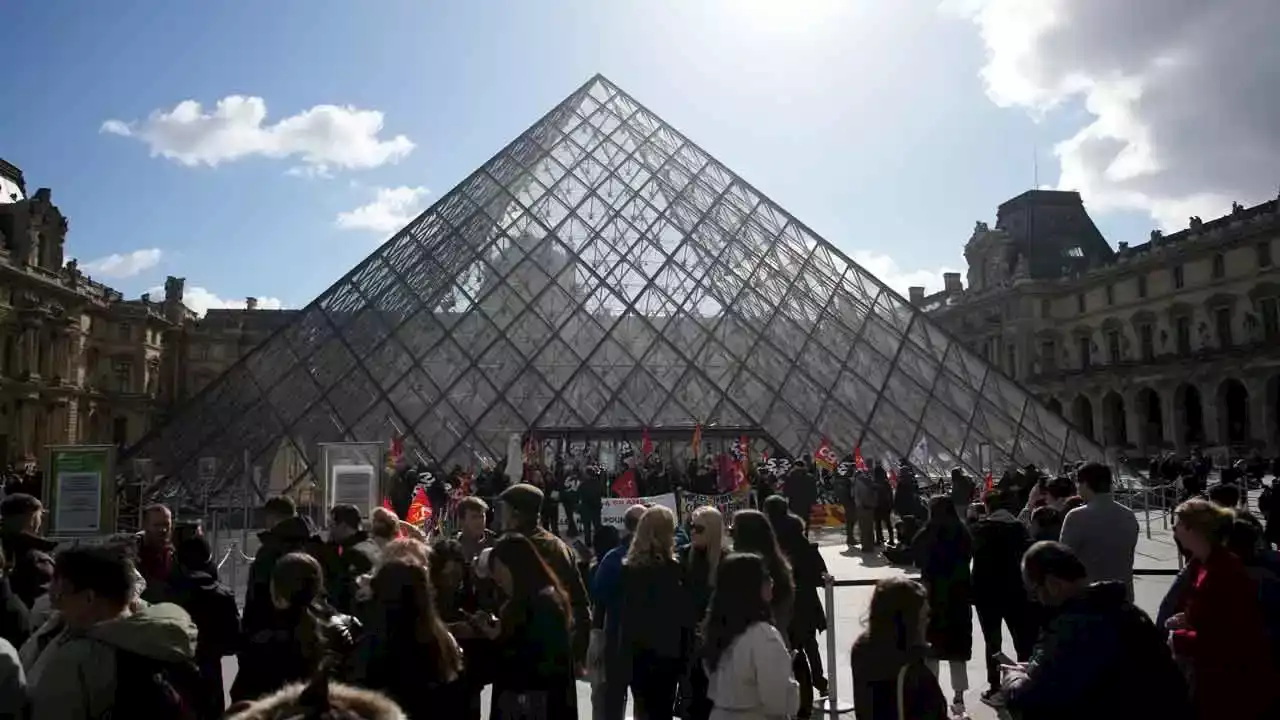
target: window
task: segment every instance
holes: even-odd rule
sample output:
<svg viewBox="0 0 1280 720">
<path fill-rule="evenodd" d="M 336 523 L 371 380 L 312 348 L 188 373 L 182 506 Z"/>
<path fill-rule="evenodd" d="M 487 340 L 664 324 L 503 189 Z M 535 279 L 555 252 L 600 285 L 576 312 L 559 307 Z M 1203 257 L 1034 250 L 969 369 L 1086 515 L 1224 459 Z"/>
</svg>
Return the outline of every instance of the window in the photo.
<svg viewBox="0 0 1280 720">
<path fill-rule="evenodd" d="M 1107 341 L 1109 361 L 1114 364 L 1121 362 L 1122 358 L 1121 345 L 1121 336 L 1119 331 L 1111 331 L 1107 333 Z"/>
<path fill-rule="evenodd" d="M 1148 293 L 1147 284 L 1147 278 L 1145 275 L 1137 276 L 1137 298 L 1146 298 Z"/>
<path fill-rule="evenodd" d="M 1182 265 L 1177 265 L 1172 268 L 1172 274 L 1173 284 L 1175 289 L 1183 289 L 1185 282 L 1184 273 L 1184 269 Z"/>
<path fill-rule="evenodd" d="M 1213 279 L 1222 279 L 1225 275 L 1225 258 L 1223 254 L 1219 253 L 1214 255 L 1212 262 L 1212 275 Z"/>
<path fill-rule="evenodd" d="M 1191 352 L 1191 319 L 1187 316 L 1181 316 L 1176 319 L 1175 323 L 1176 347 L 1179 354 L 1188 356 Z"/>
<path fill-rule="evenodd" d="M 1257 261 L 1257 265 L 1262 268 L 1271 267 L 1272 263 L 1271 246 L 1269 241 L 1262 241 L 1256 247 Z"/>
<path fill-rule="evenodd" d="M 1142 360 L 1146 362 L 1151 362 L 1154 358 L 1154 329 L 1151 323 L 1145 323 L 1139 326 L 1140 351 Z"/>
<path fill-rule="evenodd" d="M 1232 347 L 1232 313 L 1229 307 L 1218 308 L 1215 312 L 1215 322 L 1219 347 L 1224 348 Z"/>
<path fill-rule="evenodd" d="M 127 323 L 120 323 L 117 327 L 117 332 L 118 340 L 125 342 L 131 341 L 132 335 L 132 328 L 130 324 L 126 322 Z"/>
<path fill-rule="evenodd" d="M 1086 298 L 1085 294 L 1081 293 L 1077 295 L 1077 303 L 1078 313 L 1082 314 L 1086 312 Z"/>
<path fill-rule="evenodd" d="M 1084 254 L 1082 248 L 1078 246 L 1076 246 L 1067 250 L 1065 254 L 1069 257 L 1074 258 L 1083 258 Z"/>
<path fill-rule="evenodd" d="M 1016 379 L 1018 376 L 1017 357 L 1016 346 L 1011 344 L 1006 347 L 1006 354 L 1007 372 L 1009 376 Z"/>
<path fill-rule="evenodd" d="M 1114 296 L 1114 286 L 1108 284 L 1105 289 L 1106 302 L 1108 306 L 1114 305 L 1115 301 Z"/>
<path fill-rule="evenodd" d="M 1046 319 L 1051 317 L 1051 299 L 1045 298 L 1041 300 L 1040 314 L 1042 318 L 1046 318 Z"/>
<path fill-rule="evenodd" d="M 131 392 L 132 388 L 132 363 L 129 361 L 116 361 L 113 366 L 115 389 L 120 392 Z"/>
<path fill-rule="evenodd" d="M 1042 372 L 1052 372 L 1056 370 L 1056 343 L 1052 340 L 1041 340 L 1040 360 Z"/>
<path fill-rule="evenodd" d="M 1080 362 L 1082 370 L 1088 370 L 1091 366 L 1091 341 L 1089 337 L 1080 337 L 1078 341 L 1081 360 Z"/>
<path fill-rule="evenodd" d="M 1263 299 L 1260 303 L 1264 339 L 1271 341 L 1280 339 L 1280 302 L 1276 298 L 1272 297 Z"/>
</svg>

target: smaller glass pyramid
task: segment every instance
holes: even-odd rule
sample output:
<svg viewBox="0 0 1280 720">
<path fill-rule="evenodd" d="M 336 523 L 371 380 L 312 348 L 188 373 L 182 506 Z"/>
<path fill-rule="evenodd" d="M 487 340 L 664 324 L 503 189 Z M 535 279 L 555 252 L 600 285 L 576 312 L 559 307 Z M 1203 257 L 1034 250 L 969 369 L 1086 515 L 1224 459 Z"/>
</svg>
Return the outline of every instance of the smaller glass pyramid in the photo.
<svg viewBox="0 0 1280 720">
<path fill-rule="evenodd" d="M 925 315 L 606 79 L 597 75 L 432 206 L 187 404 L 174 419 L 128 450 L 123 459 L 147 458 L 167 486 L 194 487 L 199 457 L 217 457 L 223 483 L 242 475 L 246 458 L 254 468 L 293 467 L 297 482 L 313 476 L 318 442 L 382 441 L 402 432 L 410 454 L 447 466 L 471 467 L 505 457 L 512 434 L 637 437 L 642 428 L 690 433 L 696 424 L 750 436 L 776 454 L 805 455 L 826 440 L 842 455 L 858 447 L 867 459 L 909 458 L 931 475 L 962 466 L 979 477 L 1017 462 L 1056 470 L 1066 460 L 1103 458 L 1100 450 L 1022 388 L 958 343 Z"/>
</svg>

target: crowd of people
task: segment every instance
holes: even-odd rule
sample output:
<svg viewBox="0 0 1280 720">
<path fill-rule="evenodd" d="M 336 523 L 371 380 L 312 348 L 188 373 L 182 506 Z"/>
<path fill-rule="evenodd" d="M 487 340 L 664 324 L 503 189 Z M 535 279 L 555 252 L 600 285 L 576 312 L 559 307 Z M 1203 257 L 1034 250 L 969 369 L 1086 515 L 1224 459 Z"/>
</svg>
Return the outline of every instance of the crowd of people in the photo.
<svg viewBox="0 0 1280 720">
<path fill-rule="evenodd" d="M 40 532 L 44 508 L 34 495 L 13 492 L 0 501 L 4 575 L 0 580 L 0 716 L 54 720 L 109 717 L 220 718 L 480 718 L 487 687 L 490 720 L 554 720 L 579 717 L 578 683 L 590 684 L 590 716 L 602 720 L 637 718 L 749 719 L 813 718 L 828 688 L 817 636 L 828 629 L 818 591 L 828 570 L 786 485 L 728 518 L 711 506 L 696 508 L 686 529 L 669 507 L 636 503 L 625 512 L 620 528 L 601 523 L 584 542 L 548 530 L 545 491 L 532 483 L 502 488 L 491 504 L 473 495 L 457 502 L 458 531 L 428 536 L 383 507 L 366 519 L 350 504 L 330 508 L 323 533 L 285 497 L 270 498 L 242 608 L 220 578 L 201 527 L 178 522 L 163 504 L 145 508 L 141 533 L 59 551 Z M 1134 605 L 1133 563 L 1139 527 L 1133 513 L 1113 500 L 1110 468 L 1087 463 L 1050 478 L 1034 468 L 1016 469 L 984 489 L 958 472 L 940 494 L 925 498 L 906 462 L 894 470 L 888 496 L 878 487 L 880 468 L 845 468 L 850 545 L 919 568 L 919 580 L 897 577 L 879 581 L 850 657 L 857 719 L 964 717 L 977 616 L 986 668 L 980 700 L 1024 720 L 1090 717 L 1280 718 L 1280 564 L 1262 521 L 1240 508 L 1247 486 L 1226 481 L 1182 502 L 1174 511 L 1176 540 L 1187 561 L 1153 620 Z M 237 658 L 235 678 L 223 678 L 223 658 Z M 1017 659 L 1001 653 L 1007 631 Z"/>
</svg>

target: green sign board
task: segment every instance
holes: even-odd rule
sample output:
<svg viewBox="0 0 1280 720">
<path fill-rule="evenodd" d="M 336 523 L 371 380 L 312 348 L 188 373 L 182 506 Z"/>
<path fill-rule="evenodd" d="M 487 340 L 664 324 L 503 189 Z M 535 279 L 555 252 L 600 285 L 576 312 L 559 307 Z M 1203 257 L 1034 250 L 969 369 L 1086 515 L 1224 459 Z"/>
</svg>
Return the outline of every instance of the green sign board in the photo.
<svg viewBox="0 0 1280 720">
<path fill-rule="evenodd" d="M 115 526 L 115 505 L 114 450 L 112 446 L 92 445 L 88 446 L 57 446 L 49 448 L 49 466 L 45 481 L 45 494 L 50 506 L 50 533 L 62 536 L 95 535 L 114 532 Z"/>
</svg>

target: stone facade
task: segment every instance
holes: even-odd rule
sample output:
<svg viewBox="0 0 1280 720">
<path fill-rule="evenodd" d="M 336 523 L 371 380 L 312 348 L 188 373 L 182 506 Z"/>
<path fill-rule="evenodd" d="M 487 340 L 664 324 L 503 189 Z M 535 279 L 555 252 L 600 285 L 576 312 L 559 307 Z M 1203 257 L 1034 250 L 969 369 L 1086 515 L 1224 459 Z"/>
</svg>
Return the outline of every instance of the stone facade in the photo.
<svg viewBox="0 0 1280 720">
<path fill-rule="evenodd" d="M 1207 222 L 1193 216 L 1187 228 L 1167 236 L 1153 230 L 1147 243 L 1133 246 L 1122 242 L 1114 252 L 1094 227 L 1076 193 L 1031 191 L 1002 205 L 994 228 L 979 221 L 966 246 L 969 288 L 962 288 L 958 273 L 947 276 L 944 291 L 925 297 L 921 288 L 911 289 L 912 302 L 946 325 L 960 339 L 1038 395 L 1086 433 L 1110 449 L 1131 455 L 1215 447 L 1228 452 L 1280 454 L 1280 198 L 1249 208 L 1236 204 L 1230 214 Z"/>
</svg>

